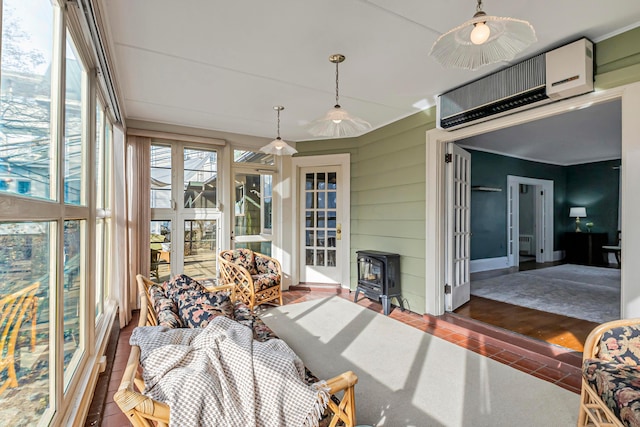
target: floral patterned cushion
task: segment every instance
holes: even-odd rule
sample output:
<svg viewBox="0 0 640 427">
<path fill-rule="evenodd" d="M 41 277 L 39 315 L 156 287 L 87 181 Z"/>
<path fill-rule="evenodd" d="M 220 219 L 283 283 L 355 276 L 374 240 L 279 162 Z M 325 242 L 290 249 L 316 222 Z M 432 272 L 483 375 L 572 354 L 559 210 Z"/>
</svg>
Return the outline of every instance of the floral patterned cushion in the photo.
<svg viewBox="0 0 640 427">
<path fill-rule="evenodd" d="M 178 295 L 178 306 L 179 314 L 185 326 L 193 328 L 204 327 L 215 317 L 221 315 L 226 317 L 233 318 L 233 307 L 228 292 L 203 292 L 199 294 L 188 292 L 184 292 Z"/>
<path fill-rule="evenodd" d="M 170 281 L 163 283 L 162 287 L 167 297 L 177 301 L 179 294 L 187 293 L 198 294 L 206 291 L 203 285 L 185 274 L 175 275 Z"/>
<path fill-rule="evenodd" d="M 227 251 L 223 253 L 223 257 L 227 260 L 232 262 L 248 270 L 251 275 L 259 273 L 258 272 L 255 265 L 255 259 L 254 252 L 249 249 L 243 248 L 239 248 L 231 251 Z"/>
<path fill-rule="evenodd" d="M 615 362 L 606 362 L 600 359 L 586 359 L 583 365 L 583 375 L 591 387 L 596 391 L 603 401 L 624 424 L 629 427 L 636 427 L 640 425 L 640 370 L 638 366 Z"/>
<path fill-rule="evenodd" d="M 272 259 L 255 253 L 255 265 L 256 263 L 257 274 L 277 274 L 278 270 L 275 264 Z"/>
<path fill-rule="evenodd" d="M 599 347 L 598 358 L 604 362 L 614 362 L 621 363 L 632 366 L 636 366 L 640 365 L 640 325 L 633 325 L 631 326 L 618 327 L 605 332 L 602 336 Z"/>
<path fill-rule="evenodd" d="M 178 328 L 184 326 L 178 314 L 178 308 L 176 302 L 169 298 L 167 298 L 162 288 L 156 285 L 150 286 L 148 291 L 150 299 L 157 317 L 158 324 L 161 326 L 165 326 L 171 328 Z"/>
<path fill-rule="evenodd" d="M 276 274 L 261 274 L 257 275 L 253 275 L 251 276 L 253 280 L 255 290 L 260 291 L 271 287 L 280 285 L 280 276 Z"/>
</svg>

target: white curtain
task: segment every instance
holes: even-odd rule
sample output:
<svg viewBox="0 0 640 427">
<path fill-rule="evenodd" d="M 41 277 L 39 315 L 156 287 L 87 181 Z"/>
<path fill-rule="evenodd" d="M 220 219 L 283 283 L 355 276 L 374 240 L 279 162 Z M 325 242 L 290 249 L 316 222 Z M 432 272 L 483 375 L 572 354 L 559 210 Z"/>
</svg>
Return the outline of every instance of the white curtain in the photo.
<svg viewBox="0 0 640 427">
<path fill-rule="evenodd" d="M 131 285 L 129 271 L 129 261 L 127 215 L 126 180 L 126 149 L 123 130 L 120 126 L 113 126 L 113 168 L 114 172 L 113 179 L 112 204 L 112 241 L 111 247 L 113 298 L 118 302 L 120 327 L 125 327 L 131 319 Z"/>
<path fill-rule="evenodd" d="M 151 143 L 150 138 L 130 135 L 127 138 L 127 185 L 126 185 L 128 205 L 129 268 L 130 300 L 133 306 L 137 308 L 137 284 L 135 278 L 137 274 L 148 275 L 150 269 L 150 151 Z"/>
</svg>

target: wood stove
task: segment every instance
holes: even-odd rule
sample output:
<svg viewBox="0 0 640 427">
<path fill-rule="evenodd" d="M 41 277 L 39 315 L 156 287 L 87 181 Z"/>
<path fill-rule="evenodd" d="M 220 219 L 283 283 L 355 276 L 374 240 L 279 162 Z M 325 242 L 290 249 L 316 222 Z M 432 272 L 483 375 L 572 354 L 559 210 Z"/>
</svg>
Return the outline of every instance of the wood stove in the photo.
<svg viewBox="0 0 640 427">
<path fill-rule="evenodd" d="M 370 250 L 357 251 L 357 261 L 358 281 L 354 301 L 357 302 L 360 291 L 368 298 L 374 299 L 382 302 L 384 314 L 388 315 L 390 311 L 391 299 L 395 297 L 402 311 L 404 311 L 403 301 L 401 297 L 400 280 L 400 255 L 392 253 Z"/>
</svg>

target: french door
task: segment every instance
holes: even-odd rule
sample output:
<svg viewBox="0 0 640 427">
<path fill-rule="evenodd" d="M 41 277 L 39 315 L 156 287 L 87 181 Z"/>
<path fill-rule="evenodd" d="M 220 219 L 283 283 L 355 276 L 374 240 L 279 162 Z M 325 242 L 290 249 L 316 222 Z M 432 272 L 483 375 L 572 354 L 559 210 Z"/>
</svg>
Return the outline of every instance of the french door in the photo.
<svg viewBox="0 0 640 427">
<path fill-rule="evenodd" d="M 300 216 L 301 220 L 300 231 L 300 282 L 307 283 L 320 283 L 337 284 L 342 282 L 343 270 L 349 266 L 342 263 L 343 252 L 342 228 L 343 214 L 342 198 L 343 186 L 339 166 L 324 166 L 301 168 L 299 173 L 300 193 Z"/>
<path fill-rule="evenodd" d="M 447 260 L 446 267 L 445 310 L 452 311 L 468 301 L 470 297 L 470 223 L 471 157 L 470 153 L 450 142 L 447 146 L 447 213 L 447 235 L 446 246 Z"/>
<path fill-rule="evenodd" d="M 173 275 L 183 273 L 195 279 L 212 282 L 217 276 L 217 254 L 220 249 L 219 237 L 221 216 L 218 207 L 218 152 L 208 147 L 194 146 L 179 142 L 153 142 L 151 147 L 151 207 L 150 246 L 151 270 L 149 274 L 152 279 L 161 282 L 167 280 Z"/>
</svg>

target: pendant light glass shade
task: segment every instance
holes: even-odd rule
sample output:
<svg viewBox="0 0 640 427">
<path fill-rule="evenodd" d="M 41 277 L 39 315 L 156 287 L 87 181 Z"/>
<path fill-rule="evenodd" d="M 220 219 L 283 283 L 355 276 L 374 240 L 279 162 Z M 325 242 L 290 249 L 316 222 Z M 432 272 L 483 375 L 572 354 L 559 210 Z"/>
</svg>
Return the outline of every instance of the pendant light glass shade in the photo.
<svg viewBox="0 0 640 427">
<path fill-rule="evenodd" d="M 505 17 L 488 16 L 482 9 L 482 0 L 477 0 L 477 11 L 472 19 L 440 36 L 433 45 L 430 54 L 445 67 L 467 69 L 474 70 L 482 66 L 498 62 L 511 60 L 520 52 L 537 41 L 534 28 L 527 21 Z"/>
<path fill-rule="evenodd" d="M 277 138 L 268 144 L 262 147 L 260 151 L 267 154 L 271 154 L 279 156 L 292 155 L 298 152 L 297 150 L 289 145 L 281 139 L 280 134 L 280 111 L 284 110 L 284 106 L 276 106 L 272 107 L 277 111 Z"/>
<path fill-rule="evenodd" d="M 338 64 L 345 60 L 345 56 L 340 54 L 334 54 L 329 57 L 329 61 L 336 64 L 336 103 L 334 107 L 327 112 L 325 116 L 311 123 L 308 130 L 312 135 L 320 137 L 348 137 L 358 135 L 371 129 L 371 125 L 364 120 L 350 115 L 346 110 L 342 109 L 339 103 L 339 81 Z"/>
</svg>

